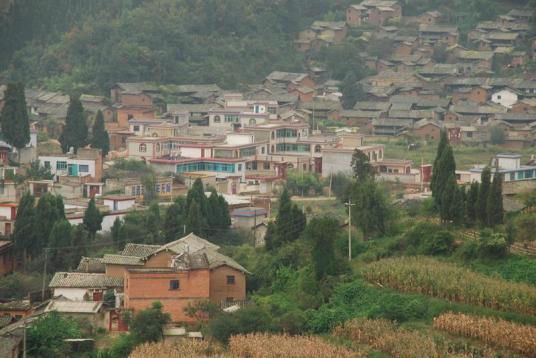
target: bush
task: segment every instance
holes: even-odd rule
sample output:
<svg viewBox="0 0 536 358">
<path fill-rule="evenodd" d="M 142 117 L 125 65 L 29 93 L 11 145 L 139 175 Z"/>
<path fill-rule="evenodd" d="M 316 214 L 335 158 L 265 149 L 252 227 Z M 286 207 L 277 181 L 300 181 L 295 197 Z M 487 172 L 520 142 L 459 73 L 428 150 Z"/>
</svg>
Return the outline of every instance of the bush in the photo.
<svg viewBox="0 0 536 358">
<path fill-rule="evenodd" d="M 269 332 L 275 330 L 270 316 L 265 310 L 258 306 L 254 305 L 239 310 L 233 313 L 222 313 L 213 318 L 208 325 L 208 333 L 214 338 L 223 343 L 227 343 L 229 339 L 232 335 L 243 334 L 254 332 Z"/>
<path fill-rule="evenodd" d="M 447 231 L 441 231 L 428 236 L 422 245 L 422 253 L 428 255 L 442 255 L 447 254 L 451 252 L 453 248 L 454 240 L 453 236 Z"/>
<path fill-rule="evenodd" d="M 457 250 L 457 254 L 464 260 L 470 260 L 478 258 L 489 259 L 497 259 L 506 257 L 508 252 L 508 241 L 504 234 L 500 233 L 494 233 L 488 229 L 481 232 L 480 239 L 467 241 Z"/>
</svg>

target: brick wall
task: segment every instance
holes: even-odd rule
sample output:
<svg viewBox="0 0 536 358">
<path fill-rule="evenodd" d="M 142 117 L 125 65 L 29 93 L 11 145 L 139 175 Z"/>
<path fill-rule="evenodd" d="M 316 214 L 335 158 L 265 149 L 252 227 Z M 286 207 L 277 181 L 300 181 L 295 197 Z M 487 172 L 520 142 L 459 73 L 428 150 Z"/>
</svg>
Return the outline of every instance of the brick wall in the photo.
<svg viewBox="0 0 536 358">
<path fill-rule="evenodd" d="M 244 300 L 246 297 L 246 281 L 244 273 L 227 266 L 221 266 L 211 271 L 210 278 L 210 298 L 213 303 L 218 303 L 228 298 L 232 298 L 235 300 Z M 235 276 L 235 284 L 227 284 L 227 276 Z"/>
</svg>

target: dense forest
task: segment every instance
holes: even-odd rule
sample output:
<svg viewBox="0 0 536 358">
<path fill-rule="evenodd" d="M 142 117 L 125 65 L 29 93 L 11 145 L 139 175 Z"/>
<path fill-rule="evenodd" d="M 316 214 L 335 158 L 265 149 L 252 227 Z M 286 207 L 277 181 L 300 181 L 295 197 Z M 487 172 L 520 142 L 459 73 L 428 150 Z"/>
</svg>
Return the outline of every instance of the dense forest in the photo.
<svg viewBox="0 0 536 358">
<path fill-rule="evenodd" d="M 291 71 L 303 71 L 305 66 L 304 56 L 294 50 L 293 42 L 296 32 L 304 29 L 314 20 L 344 20 L 346 6 L 360 1 L 344 0 L 225 0 L 46 0 L 16 0 L 5 16 L 0 15 L 0 82 L 19 80 L 29 85 L 70 92 L 76 90 L 106 93 L 112 84 L 119 81 L 151 81 L 161 83 L 216 83 L 225 88 L 235 88 L 241 84 L 257 82 L 272 70 Z M 514 7 L 530 7 L 530 1 L 524 0 L 501 1 L 491 0 L 403 0 L 404 14 L 412 16 L 431 9 L 439 9 L 447 15 L 448 21 L 468 30 L 478 21 L 492 18 L 502 11 Z M 364 50 L 351 41 L 306 58 L 322 62 L 335 78 L 342 80 L 352 71 L 357 78 L 362 76 L 357 52 Z"/>
</svg>

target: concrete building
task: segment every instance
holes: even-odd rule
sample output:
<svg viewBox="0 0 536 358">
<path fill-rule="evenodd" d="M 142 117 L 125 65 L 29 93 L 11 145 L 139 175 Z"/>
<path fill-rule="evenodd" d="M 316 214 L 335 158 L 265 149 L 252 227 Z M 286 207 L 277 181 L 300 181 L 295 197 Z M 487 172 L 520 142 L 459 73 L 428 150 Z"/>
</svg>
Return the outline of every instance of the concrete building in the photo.
<svg viewBox="0 0 536 358">
<path fill-rule="evenodd" d="M 51 173 L 57 177 L 64 176 L 89 177 L 99 181 L 102 179 L 103 171 L 103 163 L 101 151 L 97 149 L 83 148 L 79 148 L 77 154 L 69 154 L 47 155 L 39 156 L 40 165 L 50 170 Z"/>
<path fill-rule="evenodd" d="M 532 181 L 536 180 L 536 166 L 532 165 L 522 165 L 521 160 L 522 156 L 518 154 L 510 154 L 507 153 L 503 154 L 498 154 L 493 158 L 490 166 L 493 174 L 497 169 L 502 176 L 504 183 L 520 181 Z M 478 166 L 470 169 L 471 175 L 471 181 L 481 182 L 481 176 L 484 166 Z"/>
</svg>

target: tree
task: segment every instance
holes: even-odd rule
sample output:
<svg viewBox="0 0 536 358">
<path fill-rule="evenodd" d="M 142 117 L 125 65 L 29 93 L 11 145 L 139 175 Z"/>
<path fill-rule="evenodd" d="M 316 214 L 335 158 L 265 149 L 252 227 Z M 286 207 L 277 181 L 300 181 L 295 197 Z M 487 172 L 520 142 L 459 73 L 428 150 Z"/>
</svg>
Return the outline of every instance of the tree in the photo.
<svg viewBox="0 0 536 358">
<path fill-rule="evenodd" d="M 111 237 L 113 242 L 116 249 L 119 249 L 121 245 L 121 239 L 120 235 L 122 224 L 120 217 L 116 217 L 113 224 L 111 228 Z"/>
<path fill-rule="evenodd" d="M 68 152 L 72 146 L 76 154 L 78 148 L 86 146 L 88 134 L 88 127 L 86 122 L 86 118 L 83 107 L 78 97 L 71 96 L 64 129 L 59 139 L 64 153 Z"/>
<path fill-rule="evenodd" d="M 221 212 L 221 216 L 220 221 L 221 219 L 220 225 L 222 229 L 228 229 L 231 224 L 231 219 L 229 211 L 229 206 L 223 195 L 219 195 L 218 198 L 220 208 Z"/>
<path fill-rule="evenodd" d="M 463 219 L 464 205 L 463 200 L 459 194 L 459 190 L 457 185 L 456 180 L 453 174 L 451 174 L 448 179 L 445 186 L 440 203 L 439 209 L 441 218 L 444 221 L 449 221 L 458 222 L 460 215 Z M 461 213 L 458 212 L 461 210 Z"/>
<path fill-rule="evenodd" d="M 479 190 L 477 204 L 478 214 L 478 218 L 481 223 L 485 225 L 487 224 L 487 202 L 489 194 L 491 183 L 490 184 L 491 178 L 491 171 L 489 167 L 485 167 L 481 174 L 481 182 Z"/>
<path fill-rule="evenodd" d="M 224 214 L 222 210 L 223 209 L 220 205 L 219 199 L 217 191 L 213 187 L 210 190 L 210 195 L 207 200 L 207 219 L 208 225 L 210 229 L 222 229 L 226 227 L 223 222 L 224 218 L 223 216 Z"/>
<path fill-rule="evenodd" d="M 477 205 L 479 189 L 479 182 L 472 182 L 470 186 L 469 190 L 467 194 L 466 207 L 466 211 L 468 223 L 473 224 L 478 220 L 478 207 Z"/>
<path fill-rule="evenodd" d="M 123 223 L 120 228 L 117 243 L 143 243 L 147 235 L 147 229 L 145 225 L 145 220 L 142 214 L 138 212 L 130 212 L 123 218 Z"/>
<path fill-rule="evenodd" d="M 151 307 L 140 311 L 134 316 L 130 324 L 130 331 L 135 340 L 138 344 L 146 342 L 157 342 L 163 338 L 163 328 L 170 320 L 170 316 L 162 311 L 163 306 L 159 301 L 153 302 Z"/>
<path fill-rule="evenodd" d="M 197 235 L 204 235 L 207 227 L 206 217 L 203 213 L 200 206 L 197 201 L 193 201 L 190 206 L 188 212 L 185 222 L 186 228 L 187 233 L 193 233 Z"/>
<path fill-rule="evenodd" d="M 438 145 L 435 159 L 433 165 L 433 171 L 431 179 L 430 188 L 432 190 L 432 194 L 436 193 L 435 196 L 439 195 L 437 188 L 437 183 L 440 177 L 439 170 L 439 166 L 440 160 L 445 150 L 448 145 L 448 140 L 446 131 L 442 130 L 440 136 Z"/>
<path fill-rule="evenodd" d="M 493 145 L 503 144 L 505 140 L 505 133 L 504 129 L 499 126 L 493 126 L 490 131 L 490 140 Z"/>
<path fill-rule="evenodd" d="M 200 207 L 201 212 L 205 215 L 207 214 L 206 204 L 207 198 L 204 192 L 204 187 L 202 182 L 199 178 L 194 181 L 192 186 L 188 192 L 186 200 L 186 208 L 188 213 L 192 202 L 196 202 Z"/>
<path fill-rule="evenodd" d="M 68 252 L 73 252 L 65 248 L 71 246 L 72 238 L 72 229 L 70 224 L 67 220 L 63 219 L 56 222 L 51 230 L 48 242 L 48 245 L 50 249 L 49 262 L 51 267 L 50 269 L 52 272 L 66 270 L 70 264 Z"/>
<path fill-rule="evenodd" d="M 487 223 L 489 227 L 502 224 L 503 222 L 503 209 L 502 186 L 502 179 L 501 175 L 498 170 L 496 170 L 493 177 L 493 181 L 489 192 L 486 204 Z"/>
<path fill-rule="evenodd" d="M 105 128 L 104 120 L 102 112 L 99 109 L 96 116 L 94 125 L 92 131 L 92 136 L 90 144 L 92 148 L 97 148 L 102 150 L 102 156 L 104 157 L 108 154 L 110 145 L 109 141 L 109 137 L 108 133 Z"/>
<path fill-rule="evenodd" d="M 355 178 L 359 180 L 366 180 L 374 177 L 374 169 L 370 163 L 369 158 L 365 153 L 358 149 L 355 149 L 352 156 L 351 165 L 353 172 Z"/>
<path fill-rule="evenodd" d="M 343 108 L 348 109 L 352 109 L 358 100 L 363 100 L 366 96 L 362 87 L 359 83 L 354 71 L 350 71 L 344 78 L 341 85 L 341 90 L 343 95 L 342 102 Z"/>
<path fill-rule="evenodd" d="M 386 234 L 392 218 L 392 213 L 387 199 L 383 191 L 374 180 L 370 179 L 363 182 L 354 183 L 351 190 L 352 203 L 356 203 L 352 210 L 352 223 L 362 230 L 364 238 L 367 239 L 371 234 L 376 233 L 380 235 Z"/>
<path fill-rule="evenodd" d="M 313 218 L 307 226 L 305 233 L 306 237 L 312 242 L 312 261 L 316 279 L 319 281 L 328 276 L 335 276 L 339 271 L 338 258 L 336 257 L 334 241 L 340 231 L 340 226 L 336 219 L 325 217 L 323 218 Z"/>
<path fill-rule="evenodd" d="M 70 357 L 71 355 L 69 344 L 64 340 L 71 338 L 79 338 L 81 335 L 80 329 L 74 320 L 60 316 L 57 312 L 53 311 L 37 318 L 27 329 L 27 351 L 29 357 L 52 358 Z"/>
<path fill-rule="evenodd" d="M 13 239 L 15 243 L 15 247 L 18 252 L 22 254 L 24 265 L 28 256 L 34 254 L 36 250 L 34 250 L 35 238 L 35 231 L 36 227 L 34 226 L 35 216 L 35 207 L 34 209 L 35 201 L 33 194 L 32 196 L 29 191 L 24 193 L 17 209 L 17 213 L 13 235 Z"/>
<path fill-rule="evenodd" d="M 438 167 L 434 168 L 433 175 L 436 175 L 435 185 L 434 192 L 432 192 L 437 207 L 440 208 L 442 204 L 441 201 L 444 197 L 443 193 L 451 176 L 455 176 L 455 162 L 452 150 L 452 148 L 447 144 L 438 162 Z"/>
<path fill-rule="evenodd" d="M 35 230 L 35 246 L 34 244 L 35 253 L 39 253 L 41 249 L 47 246 L 51 231 L 57 221 L 65 217 L 65 215 L 58 206 L 59 202 L 54 195 L 48 192 L 39 198 L 35 213 L 36 213 L 35 226 L 39 230 Z"/>
<path fill-rule="evenodd" d="M 170 242 L 177 239 L 181 235 L 184 233 L 185 216 L 185 208 L 186 202 L 183 197 L 178 197 L 168 208 L 165 215 L 163 228 L 163 232 L 166 242 Z"/>
<path fill-rule="evenodd" d="M 97 232 L 102 229 L 102 225 L 103 217 L 102 215 L 96 206 L 94 198 L 91 198 L 85 211 L 83 219 L 83 224 L 88 232 L 88 237 L 90 240 L 94 240 Z"/>
<path fill-rule="evenodd" d="M 69 267 L 73 269 L 77 267 L 80 262 L 81 258 L 87 256 L 87 246 L 86 246 L 88 234 L 83 224 L 79 224 L 72 227 L 71 239 L 71 246 L 73 247 L 72 254 Z"/>
<path fill-rule="evenodd" d="M 161 236 L 160 231 L 161 223 L 160 208 L 158 203 L 154 202 L 155 203 L 151 204 L 146 214 L 146 218 L 145 219 L 148 235 L 145 242 L 149 244 L 161 244 Z"/>
<path fill-rule="evenodd" d="M 25 97 L 24 85 L 20 83 L 12 83 L 7 85 L 5 93 L 4 105 L 0 114 L 0 121 L 3 139 L 9 144 L 19 149 L 25 147 L 30 140 L 29 122 Z"/>
</svg>

